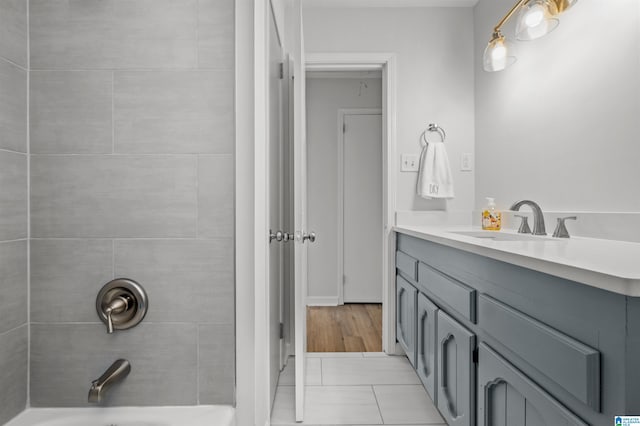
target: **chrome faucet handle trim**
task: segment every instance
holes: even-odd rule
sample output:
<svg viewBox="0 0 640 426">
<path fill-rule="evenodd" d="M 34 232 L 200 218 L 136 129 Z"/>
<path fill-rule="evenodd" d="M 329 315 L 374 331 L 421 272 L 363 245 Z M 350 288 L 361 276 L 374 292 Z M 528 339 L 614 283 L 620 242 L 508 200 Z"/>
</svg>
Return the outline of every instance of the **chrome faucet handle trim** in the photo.
<svg viewBox="0 0 640 426">
<path fill-rule="evenodd" d="M 124 330 L 135 326 L 142 321 L 146 314 L 148 307 L 148 300 L 147 295 L 143 287 L 138 283 L 130 279 L 124 278 L 119 278 L 106 283 L 99 292 L 96 298 L 96 309 L 98 316 L 107 327 L 107 333 L 112 334 L 116 330 Z"/>
<path fill-rule="evenodd" d="M 552 236 L 556 238 L 570 238 L 570 235 L 566 227 L 565 221 L 568 220 L 577 220 L 577 216 L 569 216 L 567 217 L 557 218 L 557 225 L 555 230 Z"/>
<path fill-rule="evenodd" d="M 538 204 L 533 201 L 529 200 L 522 200 L 515 203 L 511 206 L 510 210 L 515 211 L 519 211 L 522 205 L 527 205 L 532 208 L 534 218 L 534 222 L 532 234 L 535 235 L 547 235 L 545 227 L 544 216 L 542 210 Z"/>
<path fill-rule="evenodd" d="M 521 222 L 518 231 L 517 230 L 518 233 L 531 234 L 532 232 L 529 226 L 528 222 L 528 218 L 527 216 L 519 215 L 513 215 L 516 217 L 520 218 Z"/>
</svg>

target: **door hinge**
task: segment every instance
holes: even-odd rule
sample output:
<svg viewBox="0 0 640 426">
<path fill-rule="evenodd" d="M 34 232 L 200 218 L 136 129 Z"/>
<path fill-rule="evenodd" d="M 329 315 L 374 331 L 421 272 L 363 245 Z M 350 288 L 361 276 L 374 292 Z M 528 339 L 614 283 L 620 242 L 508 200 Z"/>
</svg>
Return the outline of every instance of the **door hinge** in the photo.
<svg viewBox="0 0 640 426">
<path fill-rule="evenodd" d="M 284 338 L 284 325 L 283 323 L 279 323 L 279 338 L 282 339 Z"/>
<path fill-rule="evenodd" d="M 479 360 L 479 353 L 478 348 L 475 348 L 472 355 L 473 361 L 474 364 L 478 364 Z"/>
<path fill-rule="evenodd" d="M 284 63 L 281 62 L 279 65 L 279 78 L 282 79 L 284 78 Z"/>
</svg>

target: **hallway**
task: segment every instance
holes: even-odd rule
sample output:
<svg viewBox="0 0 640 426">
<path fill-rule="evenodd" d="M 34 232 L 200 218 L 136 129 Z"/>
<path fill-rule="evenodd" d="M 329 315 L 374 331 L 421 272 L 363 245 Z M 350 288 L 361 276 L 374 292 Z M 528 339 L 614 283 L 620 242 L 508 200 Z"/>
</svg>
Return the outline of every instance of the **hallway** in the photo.
<svg viewBox="0 0 640 426">
<path fill-rule="evenodd" d="M 338 306 L 311 306 L 307 308 L 307 351 L 312 352 L 382 352 L 382 304 L 347 304 Z"/>
</svg>

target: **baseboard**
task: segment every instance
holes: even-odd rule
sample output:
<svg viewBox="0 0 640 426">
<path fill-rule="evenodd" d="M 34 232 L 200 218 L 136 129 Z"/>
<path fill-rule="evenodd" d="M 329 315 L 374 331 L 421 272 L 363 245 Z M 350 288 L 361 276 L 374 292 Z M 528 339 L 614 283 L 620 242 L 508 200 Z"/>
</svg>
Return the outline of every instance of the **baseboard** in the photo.
<svg viewBox="0 0 640 426">
<path fill-rule="evenodd" d="M 306 300 L 306 306 L 339 306 L 339 297 L 332 297 L 312 296 L 308 296 Z"/>
</svg>

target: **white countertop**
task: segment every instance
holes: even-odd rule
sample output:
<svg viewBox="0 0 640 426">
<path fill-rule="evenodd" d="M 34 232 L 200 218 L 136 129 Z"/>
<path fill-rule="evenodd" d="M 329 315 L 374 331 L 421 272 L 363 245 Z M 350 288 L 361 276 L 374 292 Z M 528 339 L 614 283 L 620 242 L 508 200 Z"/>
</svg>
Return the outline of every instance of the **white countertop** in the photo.
<svg viewBox="0 0 640 426">
<path fill-rule="evenodd" d="M 478 228 L 442 226 L 395 226 L 394 231 L 480 255 L 578 282 L 594 287 L 633 297 L 640 297 L 640 243 L 578 237 L 567 239 L 556 239 L 549 236 L 529 241 L 498 241 L 462 235 L 453 232 L 482 231 Z M 512 234 L 513 232 L 503 230 L 498 232 Z"/>
</svg>

